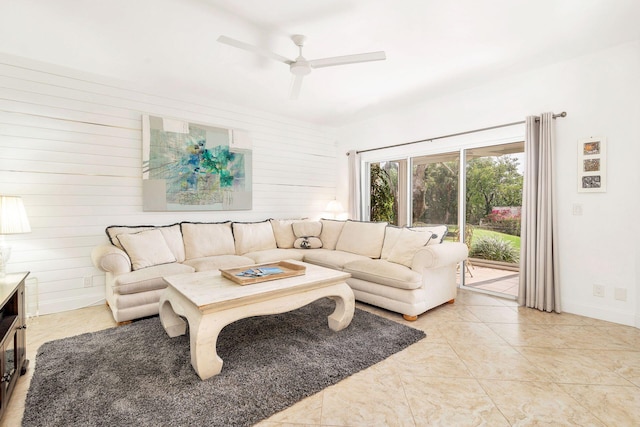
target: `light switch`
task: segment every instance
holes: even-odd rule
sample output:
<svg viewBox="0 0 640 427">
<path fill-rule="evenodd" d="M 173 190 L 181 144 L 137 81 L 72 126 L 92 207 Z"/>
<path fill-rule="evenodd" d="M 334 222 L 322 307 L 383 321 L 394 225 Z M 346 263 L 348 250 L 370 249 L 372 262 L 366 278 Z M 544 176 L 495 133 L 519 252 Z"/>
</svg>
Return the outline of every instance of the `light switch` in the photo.
<svg viewBox="0 0 640 427">
<path fill-rule="evenodd" d="M 573 215 L 576 216 L 581 216 L 583 213 L 583 208 L 582 204 L 573 204 Z"/>
</svg>

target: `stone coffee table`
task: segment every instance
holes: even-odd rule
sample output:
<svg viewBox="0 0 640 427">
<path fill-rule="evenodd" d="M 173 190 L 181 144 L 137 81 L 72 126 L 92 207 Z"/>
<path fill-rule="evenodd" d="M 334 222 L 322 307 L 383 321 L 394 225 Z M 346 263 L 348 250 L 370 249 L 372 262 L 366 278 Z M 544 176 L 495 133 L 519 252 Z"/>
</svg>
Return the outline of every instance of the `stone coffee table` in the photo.
<svg viewBox="0 0 640 427">
<path fill-rule="evenodd" d="M 340 331 L 349 325 L 353 317 L 355 307 L 353 291 L 345 282 L 350 274 L 301 262 L 289 261 L 306 267 L 306 274 L 242 286 L 222 277 L 219 271 L 201 272 L 169 276 L 164 278 L 168 285 L 160 299 L 160 321 L 170 338 L 185 334 L 187 325 L 183 317 L 189 321 L 191 364 L 202 380 L 209 378 L 221 372 L 223 361 L 217 354 L 216 345 L 219 333 L 226 325 L 241 319 L 259 315 L 277 314 L 293 310 L 309 304 L 323 297 L 329 297 L 335 300 L 336 307 L 333 313 L 328 316 L 328 327 L 335 331 Z"/>
</svg>

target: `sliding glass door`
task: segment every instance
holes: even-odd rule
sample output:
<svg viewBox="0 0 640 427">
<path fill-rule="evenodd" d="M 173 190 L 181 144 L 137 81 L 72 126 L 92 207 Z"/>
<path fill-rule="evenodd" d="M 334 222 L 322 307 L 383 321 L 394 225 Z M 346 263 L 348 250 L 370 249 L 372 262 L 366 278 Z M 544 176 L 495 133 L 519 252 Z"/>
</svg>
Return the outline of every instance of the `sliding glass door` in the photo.
<svg viewBox="0 0 640 427">
<path fill-rule="evenodd" d="M 465 166 L 465 198 L 464 202 L 465 210 L 463 229 L 464 235 L 462 240 L 469 246 L 470 256 L 465 266 L 465 273 L 461 278 L 462 285 L 513 296 L 517 296 L 519 275 L 520 234 L 524 155 L 524 143 L 520 142 L 464 150 Z"/>
<path fill-rule="evenodd" d="M 516 297 L 518 293 L 520 240 L 520 215 L 522 196 L 524 153 L 524 142 L 472 147 L 435 154 L 409 156 L 405 159 L 390 160 L 366 163 L 367 176 L 368 180 L 365 193 L 367 219 L 375 221 L 385 221 L 395 225 L 421 226 L 439 224 L 447 224 L 449 232 L 446 240 L 463 242 L 469 247 L 470 258 L 460 267 L 458 283 L 463 287 Z"/>
</svg>

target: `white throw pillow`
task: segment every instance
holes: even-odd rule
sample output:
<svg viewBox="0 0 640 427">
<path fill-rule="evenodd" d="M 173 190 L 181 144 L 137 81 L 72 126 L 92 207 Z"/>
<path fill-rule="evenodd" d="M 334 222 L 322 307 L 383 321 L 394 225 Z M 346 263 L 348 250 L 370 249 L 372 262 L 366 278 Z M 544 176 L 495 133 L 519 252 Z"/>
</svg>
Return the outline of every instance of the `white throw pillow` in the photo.
<svg viewBox="0 0 640 427">
<path fill-rule="evenodd" d="M 345 223 L 337 243 L 336 244 L 336 250 L 344 251 L 369 257 L 375 259 L 380 258 L 387 222 L 361 222 L 349 220 Z"/>
<path fill-rule="evenodd" d="M 183 262 L 185 259 L 185 252 L 180 225 L 181 224 L 172 224 L 174 225 L 160 226 L 155 226 L 151 225 L 147 226 L 110 226 L 106 228 L 106 232 L 112 244 L 120 249 L 124 249 L 117 236 L 124 234 L 133 234 L 149 230 L 157 229 L 161 231 L 166 242 L 172 252 L 176 258 L 177 262 Z"/>
<path fill-rule="evenodd" d="M 429 241 L 428 245 L 441 244 L 448 231 L 448 227 L 445 225 L 429 225 L 431 226 L 410 227 L 411 230 L 418 231 L 431 232 L 433 235 L 431 240 Z"/>
<path fill-rule="evenodd" d="M 176 262 L 176 259 L 166 242 L 161 231 L 155 229 L 132 234 L 122 234 L 117 237 L 131 261 L 133 270 L 137 270 L 148 267 Z"/>
<path fill-rule="evenodd" d="M 345 221 L 321 219 L 322 226 L 322 230 L 320 234 L 320 239 L 322 243 L 323 248 L 327 249 L 334 250 L 343 228 L 345 224 Z"/>
<path fill-rule="evenodd" d="M 412 266 L 413 257 L 417 251 L 425 247 L 432 238 L 433 234 L 431 231 L 416 231 L 406 228 L 402 228 L 395 244 L 391 250 L 388 257 L 388 261 L 404 265 L 408 267 Z"/>
<path fill-rule="evenodd" d="M 106 228 L 106 232 L 112 244 L 120 249 L 124 249 L 121 244 L 119 240 L 118 236 L 122 234 L 133 234 L 138 233 L 142 231 L 151 230 L 157 227 L 150 225 L 148 226 L 110 226 Z"/>
<path fill-rule="evenodd" d="M 294 243 L 296 239 L 293 229 L 292 224 L 300 220 L 283 220 L 271 219 L 270 221 L 278 248 L 293 248 Z"/>
<path fill-rule="evenodd" d="M 181 226 L 184 242 L 186 259 L 192 259 L 220 255 L 235 255 L 235 247 L 232 230 L 231 222 L 217 223 L 196 223 L 182 222 Z"/>
<path fill-rule="evenodd" d="M 241 255 L 251 252 L 278 248 L 271 223 L 266 221 L 255 223 L 233 223 L 233 232 L 235 243 L 236 254 Z"/>
</svg>

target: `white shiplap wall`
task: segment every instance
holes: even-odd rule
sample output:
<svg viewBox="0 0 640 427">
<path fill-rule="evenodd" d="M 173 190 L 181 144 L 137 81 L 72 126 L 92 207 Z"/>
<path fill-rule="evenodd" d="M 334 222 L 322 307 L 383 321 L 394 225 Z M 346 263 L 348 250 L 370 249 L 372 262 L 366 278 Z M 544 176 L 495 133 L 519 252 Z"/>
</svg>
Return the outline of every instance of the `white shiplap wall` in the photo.
<svg viewBox="0 0 640 427">
<path fill-rule="evenodd" d="M 199 99 L 181 99 L 162 94 L 148 94 L 137 91 L 134 85 L 6 55 L 0 55 L 0 194 L 22 195 L 33 231 L 29 234 L 5 236 L 6 243 L 14 247 L 8 271 L 29 271 L 38 280 L 39 310 L 41 314 L 68 310 L 104 302 L 104 274 L 92 266 L 90 254 L 93 247 L 106 241 L 104 230 L 107 225 L 168 224 L 184 220 L 207 221 L 237 220 L 246 221 L 291 217 L 319 217 L 328 201 L 335 197 L 337 156 L 334 130 L 236 106 Z M 141 147 L 141 117 L 143 113 L 249 131 L 253 145 L 253 210 L 246 211 L 182 213 L 142 212 Z M 88 276 L 93 286 L 84 286 Z"/>
</svg>

